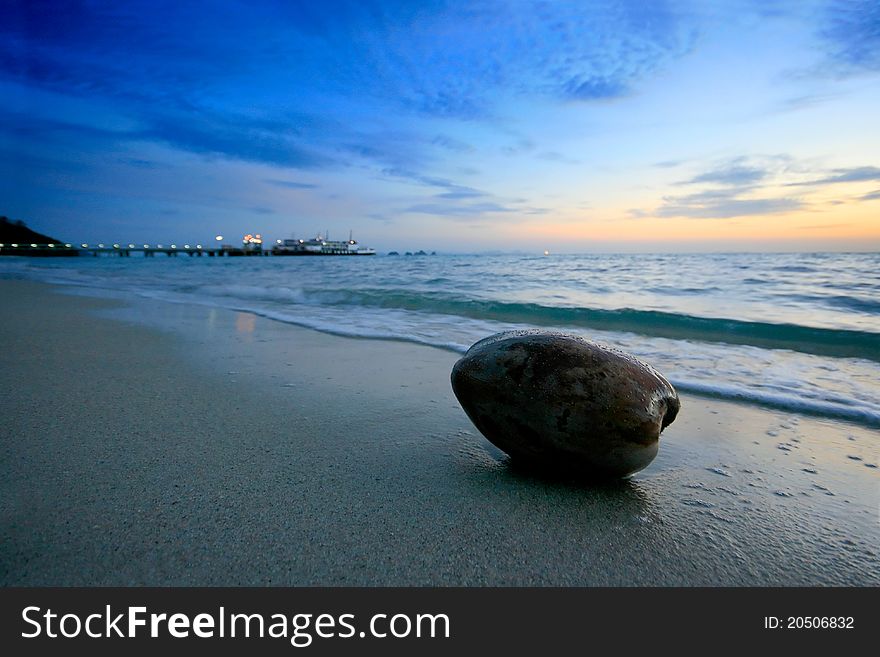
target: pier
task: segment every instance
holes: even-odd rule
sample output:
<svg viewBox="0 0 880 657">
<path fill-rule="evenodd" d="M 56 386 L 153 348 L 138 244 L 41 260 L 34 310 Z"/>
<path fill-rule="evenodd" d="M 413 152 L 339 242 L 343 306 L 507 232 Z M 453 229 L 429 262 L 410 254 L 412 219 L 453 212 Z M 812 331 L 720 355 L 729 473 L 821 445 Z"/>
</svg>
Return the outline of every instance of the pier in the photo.
<svg viewBox="0 0 880 657">
<path fill-rule="evenodd" d="M 34 243 L 28 244 L 11 243 L 13 244 L 0 244 L 0 255 L 15 255 L 37 257 L 94 256 L 95 257 L 107 255 L 123 257 L 129 257 L 134 253 L 141 254 L 145 257 L 153 257 L 159 253 L 172 258 L 181 255 L 200 257 L 269 256 L 272 252 L 251 248 L 240 248 L 224 245 L 217 247 L 205 247 L 200 244 L 193 245 L 187 244 L 107 244 L 101 243 L 94 245 L 84 243 L 78 245 L 69 243 L 39 244 Z"/>
</svg>

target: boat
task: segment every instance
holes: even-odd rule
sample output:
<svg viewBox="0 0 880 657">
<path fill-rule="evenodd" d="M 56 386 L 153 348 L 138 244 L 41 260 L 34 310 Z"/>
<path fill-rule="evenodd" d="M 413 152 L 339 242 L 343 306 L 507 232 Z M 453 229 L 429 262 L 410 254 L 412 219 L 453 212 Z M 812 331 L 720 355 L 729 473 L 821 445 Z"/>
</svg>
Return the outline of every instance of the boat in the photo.
<svg viewBox="0 0 880 657">
<path fill-rule="evenodd" d="M 301 239 L 290 239 L 278 240 L 272 249 L 272 255 L 291 256 L 332 256 L 336 255 L 347 256 L 362 256 L 375 255 L 375 249 L 361 246 L 350 235 L 348 241 L 332 241 L 326 236 L 319 235 L 314 238 L 305 240 Z"/>
</svg>

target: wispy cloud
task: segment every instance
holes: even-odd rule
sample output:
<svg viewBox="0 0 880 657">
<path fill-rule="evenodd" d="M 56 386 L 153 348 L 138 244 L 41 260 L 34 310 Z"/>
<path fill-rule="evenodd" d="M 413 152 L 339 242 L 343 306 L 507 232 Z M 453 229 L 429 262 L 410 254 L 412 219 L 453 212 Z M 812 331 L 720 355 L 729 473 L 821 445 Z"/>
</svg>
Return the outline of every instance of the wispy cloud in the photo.
<svg viewBox="0 0 880 657">
<path fill-rule="evenodd" d="M 731 163 L 718 167 L 697 175 L 678 184 L 689 184 L 712 183 L 733 186 L 739 186 L 752 185 L 761 181 L 768 176 L 768 170 L 762 167 L 743 164 L 743 159 L 741 158 Z"/>
<path fill-rule="evenodd" d="M 585 7 L 577 3 L 534 4 L 501 0 L 483 0 L 467 3 L 389 3 L 367 0 L 326 4 L 268 3 L 256 12 L 232 4 L 221 16 L 174 3 L 163 6 L 138 1 L 75 6 L 35 0 L 16 5 L 17 11 L 6 22 L 0 56 L 4 69 L 40 84 L 73 92 L 160 97 L 159 86 L 173 92 L 161 100 L 177 102 L 180 96 L 194 98 L 197 92 L 215 92 L 217 80 L 232 73 L 252 74 L 261 83 L 271 62 L 282 61 L 294 77 L 311 73 L 310 88 L 323 92 L 372 98 L 430 115 L 471 119 L 492 115 L 499 91 L 567 100 L 601 100 L 626 95 L 637 82 L 690 49 L 695 27 L 669 2 L 597 4 Z M 149 20 L 151 16 L 168 14 L 169 20 Z M 455 34 L 455 49 L 450 49 L 449 34 Z"/>
<path fill-rule="evenodd" d="M 850 223 L 831 223 L 829 224 L 817 224 L 801 226 L 796 229 L 803 231 L 818 230 L 837 229 L 853 225 Z"/>
<path fill-rule="evenodd" d="M 836 65 L 838 71 L 845 74 L 863 71 L 880 71 L 880 4 L 875 0 L 836 0 L 828 3 L 824 14 L 825 24 L 821 32 L 825 40 L 831 61 Z"/>
<path fill-rule="evenodd" d="M 452 200 L 474 199 L 488 196 L 486 192 L 471 188 L 462 186 L 450 186 L 447 191 L 436 195 L 437 198 Z"/>
<path fill-rule="evenodd" d="M 486 214 L 507 213 L 514 212 L 512 208 L 493 202 L 487 201 L 485 202 L 458 204 L 436 203 L 418 203 L 402 209 L 401 212 L 453 217 L 478 217 Z"/>
<path fill-rule="evenodd" d="M 653 214 L 660 217 L 681 217 L 717 219 L 784 213 L 803 208 L 804 204 L 800 200 L 792 198 L 712 198 L 705 195 L 692 195 L 681 197 L 665 197 L 662 206 L 656 210 Z"/>
<path fill-rule="evenodd" d="M 519 136 L 514 143 L 508 144 L 501 149 L 504 154 L 510 156 L 533 152 L 537 146 L 532 139 L 524 136 Z"/>
<path fill-rule="evenodd" d="M 447 179 L 435 176 L 424 174 L 418 171 L 404 167 L 389 167 L 381 170 L 380 174 L 386 178 L 399 179 L 426 186 L 444 189 L 449 189 L 457 186 L 453 182 Z"/>
<path fill-rule="evenodd" d="M 843 94 L 839 93 L 806 93 L 788 98 L 779 103 L 774 109 L 774 111 L 781 112 L 793 112 L 812 108 L 841 98 Z"/>
<path fill-rule="evenodd" d="M 399 16 L 390 16 L 386 4 L 367 41 L 361 39 L 360 70 L 352 71 L 347 80 L 360 85 L 371 95 L 392 96 L 412 111 L 436 116 L 475 119 L 492 117 L 498 96 L 517 94 L 567 101 L 590 101 L 621 97 L 629 93 L 635 83 L 689 50 L 694 31 L 668 3 L 620 3 L 585 6 L 566 3 L 538 4 L 497 0 L 483 0 L 460 5 L 452 3 L 408 23 L 406 31 L 399 29 Z M 453 33 L 457 36 L 453 57 L 447 38 Z"/>
<path fill-rule="evenodd" d="M 292 168 L 311 168 L 325 166 L 332 162 L 331 158 L 302 143 L 290 129 L 260 120 L 249 120 L 245 117 L 185 114 L 176 116 L 165 115 L 153 117 L 147 127 L 131 135 L 136 138 L 162 142 L 182 150 L 201 154 L 223 156 L 235 159 Z"/>
<path fill-rule="evenodd" d="M 676 186 L 688 186 L 703 187 L 699 191 L 680 195 L 668 195 L 663 197 L 659 206 L 652 210 L 635 208 L 628 211 L 629 216 L 636 218 L 651 216 L 670 218 L 678 217 L 714 219 L 725 219 L 782 213 L 807 208 L 806 202 L 802 199 L 788 196 L 780 196 L 767 188 L 776 184 L 791 165 L 791 158 L 784 154 L 766 157 L 739 157 L 710 165 L 704 170 L 678 182 Z"/>
<path fill-rule="evenodd" d="M 134 132 L 130 130 L 117 130 L 70 120 L 50 118 L 18 112 L 11 112 L 0 108 L 0 133 L 4 133 L 12 137 L 35 138 L 39 140 L 62 140 L 66 138 L 91 140 L 103 143 L 118 141 L 135 136 Z"/>
<path fill-rule="evenodd" d="M 450 196 L 443 193 L 434 196 L 439 202 L 432 200 L 411 204 L 398 210 L 401 214 L 423 214 L 469 222 L 480 221 L 487 225 L 501 221 L 509 223 L 528 216 L 546 215 L 552 211 L 548 208 L 533 206 L 524 199 L 500 199 L 474 189 L 474 195 Z"/>
<path fill-rule="evenodd" d="M 140 169 L 156 169 L 161 167 L 162 165 L 154 161 L 140 158 L 119 158 L 118 162 L 125 165 Z"/>
<path fill-rule="evenodd" d="M 654 163 L 653 166 L 657 168 L 674 168 L 682 165 L 685 162 L 682 160 L 667 160 Z"/>
<path fill-rule="evenodd" d="M 575 165 L 580 163 L 580 161 L 574 158 L 562 154 L 556 151 L 543 151 L 535 155 L 535 158 L 550 162 L 556 162 L 564 164 Z"/>
<path fill-rule="evenodd" d="M 880 181 L 880 168 L 872 166 L 860 166 L 862 167 L 844 168 L 833 169 L 830 174 L 816 179 L 805 181 L 786 183 L 791 186 L 818 186 L 842 183 L 867 182 Z"/>
<path fill-rule="evenodd" d="M 431 144 L 456 153 L 466 153 L 473 152 L 474 148 L 473 146 L 460 140 L 454 138 L 447 135 L 437 135 L 431 140 Z"/>
<path fill-rule="evenodd" d="M 803 162 L 798 162 L 786 154 L 761 157 L 741 157 L 711 165 L 705 170 L 674 184 L 678 186 L 696 186 L 702 188 L 690 194 L 664 196 L 656 209 L 634 208 L 627 211 L 631 218 L 641 218 L 650 216 L 730 219 L 735 217 L 776 214 L 798 210 L 818 209 L 818 205 L 809 201 L 809 189 L 848 183 L 880 182 L 880 167 L 868 166 L 822 170 Z M 824 200 L 823 205 L 840 205 L 854 201 L 870 201 L 880 198 L 880 190 L 855 198 Z M 781 194 L 779 190 L 787 188 L 806 188 L 797 195 Z"/>
<path fill-rule="evenodd" d="M 263 179 L 266 183 L 274 186 L 292 189 L 306 190 L 307 189 L 316 189 L 318 185 L 310 183 L 305 183 L 294 181 L 275 179 Z"/>
<path fill-rule="evenodd" d="M 281 123 L 226 114 L 186 113 L 165 114 L 139 117 L 141 126 L 111 129 L 85 123 L 6 113 L 0 110 L 0 114 L 8 117 L 0 129 L 21 137 L 30 137 L 72 140 L 94 146 L 111 142 L 158 142 L 183 151 L 292 168 L 312 168 L 326 166 L 332 162 L 331 157 L 302 144 L 295 131 Z M 148 167 L 146 160 L 135 158 L 125 162 L 131 166 Z"/>
</svg>

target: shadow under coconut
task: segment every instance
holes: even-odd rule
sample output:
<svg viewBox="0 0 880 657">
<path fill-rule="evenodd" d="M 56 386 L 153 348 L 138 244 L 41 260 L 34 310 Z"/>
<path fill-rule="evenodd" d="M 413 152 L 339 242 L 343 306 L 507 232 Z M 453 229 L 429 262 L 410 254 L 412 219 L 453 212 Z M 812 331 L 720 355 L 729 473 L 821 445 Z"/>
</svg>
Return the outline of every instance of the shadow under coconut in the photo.
<svg viewBox="0 0 880 657">
<path fill-rule="evenodd" d="M 485 497 L 486 491 L 491 491 L 491 495 L 509 499 L 513 494 L 519 503 L 528 501 L 537 515 L 577 523 L 577 519 L 590 520 L 591 530 L 608 522 L 614 523 L 624 520 L 628 523 L 660 518 L 655 497 L 640 481 L 630 478 L 614 478 L 591 475 L 571 470 L 563 470 L 514 459 L 486 441 L 480 446 L 483 458 L 471 462 L 471 473 Z"/>
<path fill-rule="evenodd" d="M 576 498 L 590 497 L 593 501 L 600 500 L 613 502 L 613 509 L 630 514 L 645 514 L 649 505 L 648 493 L 640 484 L 628 477 L 624 478 L 592 475 L 570 471 L 554 469 L 520 462 L 515 459 L 507 459 L 506 472 L 512 480 L 524 485 L 540 487 L 545 490 L 552 489 L 558 493 Z"/>
</svg>

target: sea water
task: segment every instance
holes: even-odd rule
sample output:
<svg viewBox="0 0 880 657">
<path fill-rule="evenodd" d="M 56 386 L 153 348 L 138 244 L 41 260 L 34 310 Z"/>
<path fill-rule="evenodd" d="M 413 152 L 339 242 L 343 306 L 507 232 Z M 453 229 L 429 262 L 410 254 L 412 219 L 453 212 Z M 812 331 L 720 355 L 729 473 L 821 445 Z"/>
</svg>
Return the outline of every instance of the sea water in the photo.
<svg viewBox="0 0 880 657">
<path fill-rule="evenodd" d="M 112 291 L 174 302 L 203 304 L 251 312 L 267 318 L 344 336 L 408 341 L 460 352 L 482 337 L 507 329 L 537 327 L 567 331 L 628 351 L 657 367 L 679 390 L 880 426 L 880 253 L 805 253 L 801 254 L 465 255 L 345 257 L 256 257 L 218 258 L 156 255 L 150 258 L 109 256 L 49 259 L 9 257 L 0 258 L 0 277 L 28 279 L 86 288 L 99 295 Z"/>
</svg>

